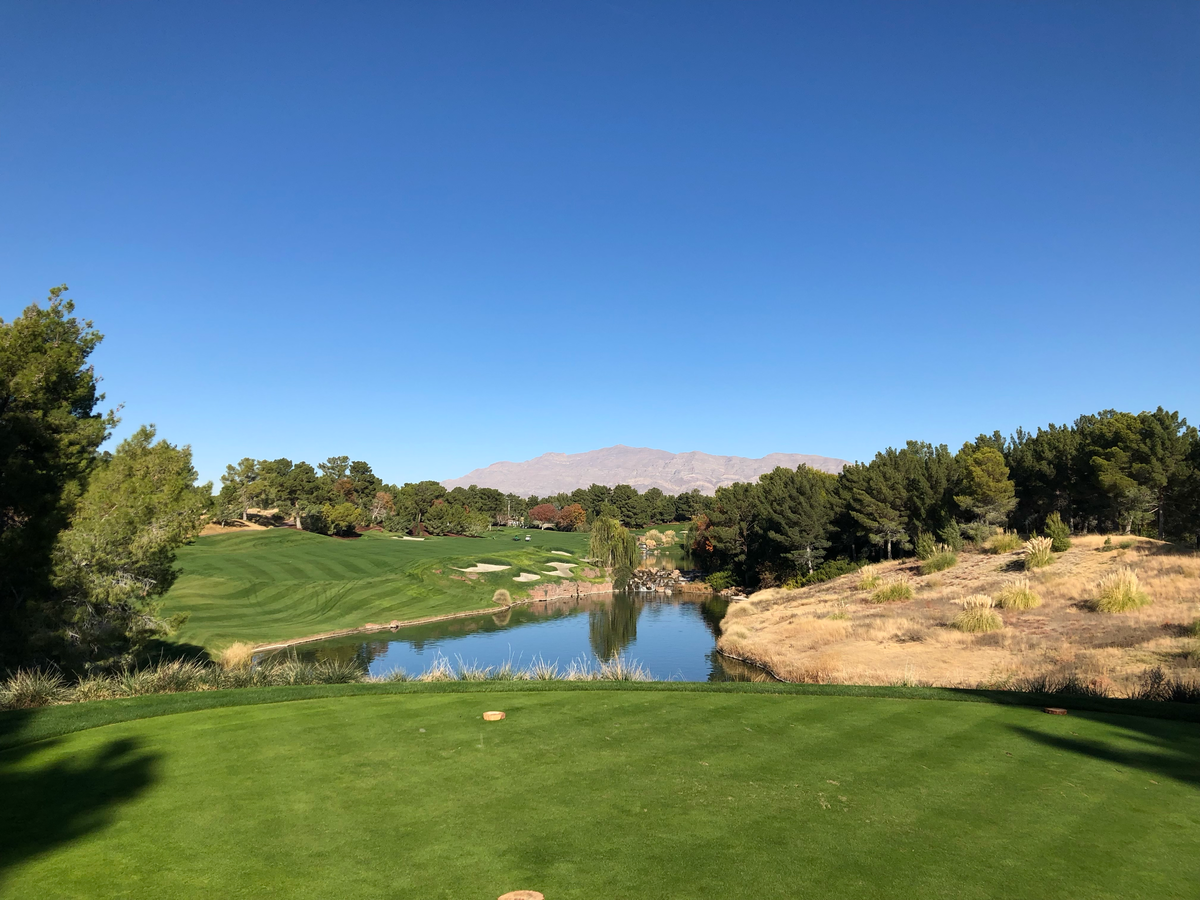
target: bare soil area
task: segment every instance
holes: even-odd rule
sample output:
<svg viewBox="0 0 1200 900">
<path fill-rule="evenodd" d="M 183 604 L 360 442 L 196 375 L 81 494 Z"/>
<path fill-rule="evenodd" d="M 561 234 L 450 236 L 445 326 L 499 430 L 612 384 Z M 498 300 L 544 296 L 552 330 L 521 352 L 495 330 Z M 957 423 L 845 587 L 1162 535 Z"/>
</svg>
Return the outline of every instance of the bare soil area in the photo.
<svg viewBox="0 0 1200 900">
<path fill-rule="evenodd" d="M 721 652 L 761 665 L 786 681 L 877 684 L 901 683 L 969 687 L 1019 687 L 1038 677 L 1073 678 L 1116 696 L 1130 692 L 1149 668 L 1160 667 L 1170 677 L 1200 682 L 1200 637 L 1195 624 L 1200 617 L 1200 555 L 1149 539 L 1113 538 L 1118 543 L 1132 542 L 1128 548 L 1102 552 L 1103 536 L 1074 538 L 1072 547 L 1046 567 L 1025 573 L 1022 551 L 1002 554 L 965 551 L 953 568 L 923 576 L 915 559 L 876 564 L 875 570 L 884 581 L 905 575 L 911 579 L 913 598 L 904 602 L 870 603 L 872 591 L 861 587 L 858 573 L 798 590 L 769 589 L 730 606 L 722 625 Z M 995 598 L 1006 581 L 1026 574 L 1042 605 L 1028 610 L 998 609 L 1005 627 L 985 634 L 964 633 L 951 626 L 963 598 L 981 593 Z M 1126 565 L 1134 571 L 1152 602 L 1139 610 L 1120 614 L 1103 614 L 1090 608 L 1100 578 Z"/>
</svg>

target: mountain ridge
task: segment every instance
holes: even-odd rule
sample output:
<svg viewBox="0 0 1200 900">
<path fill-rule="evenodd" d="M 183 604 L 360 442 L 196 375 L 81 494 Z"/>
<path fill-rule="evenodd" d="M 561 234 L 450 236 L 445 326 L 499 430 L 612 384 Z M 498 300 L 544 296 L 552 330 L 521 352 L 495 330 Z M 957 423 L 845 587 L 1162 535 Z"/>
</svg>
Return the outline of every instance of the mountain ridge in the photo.
<svg viewBox="0 0 1200 900">
<path fill-rule="evenodd" d="M 848 462 L 840 459 L 808 454 L 772 453 L 760 458 L 715 455 L 694 451 L 676 454 L 661 449 L 618 445 L 574 454 L 550 452 L 523 462 L 501 461 L 440 483 L 448 489 L 477 485 L 525 496 L 534 495 L 545 496 L 585 488 L 594 483 L 607 485 L 628 484 L 642 492 L 654 486 L 669 494 L 679 494 L 695 489 L 711 496 L 718 487 L 741 481 L 751 481 L 779 466 L 791 468 L 804 464 L 825 472 L 836 473 Z"/>
</svg>

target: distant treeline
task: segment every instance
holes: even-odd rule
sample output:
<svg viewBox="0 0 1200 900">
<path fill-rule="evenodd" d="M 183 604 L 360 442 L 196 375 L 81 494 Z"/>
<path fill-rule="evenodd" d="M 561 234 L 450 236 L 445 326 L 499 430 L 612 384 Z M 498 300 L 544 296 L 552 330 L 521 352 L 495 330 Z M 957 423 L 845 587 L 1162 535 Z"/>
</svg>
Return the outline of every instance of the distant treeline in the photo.
<svg viewBox="0 0 1200 900">
<path fill-rule="evenodd" d="M 727 573 L 729 580 L 752 588 L 816 577 L 841 571 L 849 562 L 904 555 L 932 539 L 960 549 L 964 541 L 980 542 L 1002 527 L 1028 534 L 1044 529 L 1048 517 L 1057 512 L 1072 533 L 1105 532 L 1132 533 L 1195 545 L 1200 539 L 1200 436 L 1178 413 L 1161 409 L 1137 414 L 1108 410 L 1030 433 L 1020 429 L 1007 440 L 998 432 L 980 436 L 952 454 L 946 446 L 910 441 L 902 449 L 887 448 L 868 463 L 849 464 L 837 477 L 802 466 L 797 470 L 778 468 L 755 483 L 740 483 L 717 489 L 693 530 L 693 555 L 705 570 Z"/>
<path fill-rule="evenodd" d="M 252 510 L 287 521 L 301 529 L 319 533 L 350 534 L 357 529 L 374 525 L 393 532 L 478 535 L 493 525 L 520 524 L 586 531 L 598 517 L 612 518 L 631 528 L 689 520 L 705 511 L 712 500 L 695 491 L 672 497 L 653 487 L 643 494 L 626 484 L 611 488 L 600 485 L 548 497 L 523 497 L 473 485 L 448 491 L 436 481 L 424 481 L 398 486 L 382 482 L 368 463 L 343 456 L 330 458 L 315 467 L 304 461 L 242 459 L 237 465 L 228 465 L 210 513 L 210 520 L 220 524 L 248 517 Z"/>
</svg>

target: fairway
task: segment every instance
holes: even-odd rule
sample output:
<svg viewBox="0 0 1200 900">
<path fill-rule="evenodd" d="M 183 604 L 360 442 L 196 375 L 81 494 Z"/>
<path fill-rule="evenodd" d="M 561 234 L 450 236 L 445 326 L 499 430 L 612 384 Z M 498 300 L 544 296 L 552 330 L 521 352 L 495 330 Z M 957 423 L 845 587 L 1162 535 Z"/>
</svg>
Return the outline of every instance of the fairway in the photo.
<svg viewBox="0 0 1200 900">
<path fill-rule="evenodd" d="M 431 898 L 492 900 L 505 891 L 533 887 L 551 900 L 617 898 L 1193 898 L 1200 879 L 1200 731 L 1194 723 L 1076 712 L 1058 718 L 1034 709 L 980 703 L 676 690 L 494 690 L 476 693 L 426 686 L 397 692 L 354 685 L 353 695 L 202 710 L 122 722 L 0 751 L 0 898 Z M 0 733 L 29 726 L 37 716 L 104 715 L 95 704 L 0 716 Z M 136 700 L 144 711 L 179 708 L 175 696 Z M 479 719 L 486 709 L 503 709 L 509 718 L 491 725 Z"/>
<path fill-rule="evenodd" d="M 587 534 L 532 532 L 528 543 L 517 529 L 495 529 L 483 538 L 432 537 L 419 541 L 371 531 L 355 539 L 345 540 L 285 529 L 205 536 L 178 551 L 179 579 L 165 597 L 165 614 L 187 613 L 187 622 L 173 639 L 217 650 L 235 641 L 265 643 L 395 620 L 402 621 L 490 607 L 494 591 L 502 587 L 519 599 L 531 585 L 512 581 L 521 570 L 543 575 L 536 585 L 561 582 L 563 578 L 548 574 L 551 564 L 572 560 L 549 551 L 568 551 L 577 559 L 587 551 Z M 512 566 L 505 571 L 467 574 L 456 570 L 480 562 Z M 580 580 L 581 565 L 572 580 Z"/>
</svg>

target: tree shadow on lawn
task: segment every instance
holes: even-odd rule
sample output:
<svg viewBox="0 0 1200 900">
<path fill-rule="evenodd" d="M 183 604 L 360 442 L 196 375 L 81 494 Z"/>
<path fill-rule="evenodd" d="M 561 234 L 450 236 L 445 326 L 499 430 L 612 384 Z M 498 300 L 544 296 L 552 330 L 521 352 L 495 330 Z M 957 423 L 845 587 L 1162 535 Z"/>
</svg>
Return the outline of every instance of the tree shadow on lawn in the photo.
<svg viewBox="0 0 1200 900">
<path fill-rule="evenodd" d="M 137 740 L 117 739 L 89 751 L 36 766 L 36 758 L 59 742 L 56 738 L 17 746 L 0 752 L 0 869 L 0 885 L 8 869 L 108 826 L 117 807 L 143 793 L 155 780 L 159 755 L 143 750 Z M 0 715 L 0 737 L 16 737 L 36 715 L 36 711 L 18 711 Z M 22 765 L 28 760 L 35 765 Z"/>
<path fill-rule="evenodd" d="M 1010 726 L 1011 730 L 1025 738 L 1043 745 L 1170 778 L 1185 784 L 1200 786 L 1200 728 L 1194 724 L 1123 715 L 1119 721 L 1107 716 L 1072 711 L 1071 715 L 1100 722 L 1123 729 L 1126 733 L 1121 740 L 1112 742 L 1077 736 L 1054 735 L 1023 726 Z"/>
</svg>

